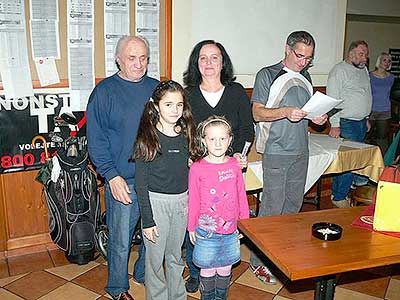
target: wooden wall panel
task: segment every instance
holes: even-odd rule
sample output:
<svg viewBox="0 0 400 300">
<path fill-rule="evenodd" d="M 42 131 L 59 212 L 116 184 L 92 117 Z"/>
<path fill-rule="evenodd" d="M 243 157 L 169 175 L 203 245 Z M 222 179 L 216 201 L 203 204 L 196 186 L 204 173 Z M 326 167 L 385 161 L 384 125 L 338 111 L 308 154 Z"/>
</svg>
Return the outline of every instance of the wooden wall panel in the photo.
<svg viewBox="0 0 400 300">
<path fill-rule="evenodd" d="M 47 208 L 45 202 L 44 195 L 42 195 L 42 185 L 35 181 L 35 177 L 39 170 L 32 170 L 34 171 L 20 172 L 2 175 L 4 190 L 3 194 L 6 207 L 6 214 L 8 233 L 8 238 L 13 239 L 48 232 L 47 215 Z"/>
</svg>

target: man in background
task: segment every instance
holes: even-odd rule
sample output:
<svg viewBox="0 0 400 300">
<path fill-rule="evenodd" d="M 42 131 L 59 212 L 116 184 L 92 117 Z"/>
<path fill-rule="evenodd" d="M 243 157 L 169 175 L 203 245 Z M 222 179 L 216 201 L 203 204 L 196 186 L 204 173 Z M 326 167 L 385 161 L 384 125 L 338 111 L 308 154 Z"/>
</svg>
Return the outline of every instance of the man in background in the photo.
<svg viewBox="0 0 400 300">
<path fill-rule="evenodd" d="M 371 87 L 368 70 L 366 67 L 369 52 L 367 43 L 361 40 L 352 42 L 349 47 L 347 54 L 346 59 L 333 67 L 328 76 L 327 89 L 327 95 L 344 101 L 336 108 L 343 109 L 330 118 L 331 129 L 329 135 L 336 138 L 340 137 L 360 142 L 363 142 L 367 131 L 367 119 L 371 111 L 372 101 Z M 350 171 L 341 175 L 333 176 L 332 181 L 332 202 L 334 206 L 341 208 L 350 207 L 350 202 L 347 196 L 350 190 L 354 176 Z"/>
<path fill-rule="evenodd" d="M 149 100 L 158 81 L 146 75 L 149 57 L 149 48 L 147 43 L 142 37 L 127 36 L 120 39 L 117 44 L 115 58 L 120 71 L 115 74 L 101 81 L 95 88 L 91 94 L 87 108 L 87 128 L 88 148 L 91 159 L 100 175 L 105 178 L 106 217 L 109 234 L 107 249 L 108 271 L 108 281 L 106 289 L 113 299 L 122 300 L 133 300 L 129 293 L 128 270 L 128 262 L 133 234 L 140 215 L 137 198 L 134 187 L 135 179 L 135 164 L 129 161 L 131 156 L 141 116 L 145 103 Z M 142 246 L 135 264 L 134 279 L 139 282 L 144 282 L 144 250 Z"/>
</svg>

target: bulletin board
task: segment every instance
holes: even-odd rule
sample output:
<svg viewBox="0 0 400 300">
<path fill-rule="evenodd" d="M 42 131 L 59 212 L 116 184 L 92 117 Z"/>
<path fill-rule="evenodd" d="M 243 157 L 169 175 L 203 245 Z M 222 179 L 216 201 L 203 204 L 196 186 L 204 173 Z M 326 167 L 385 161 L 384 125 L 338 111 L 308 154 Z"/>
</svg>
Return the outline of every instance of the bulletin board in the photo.
<svg viewBox="0 0 400 300">
<path fill-rule="evenodd" d="M 49 143 L 49 133 L 54 130 L 54 116 L 60 115 L 65 103 L 69 101 L 68 89 L 69 85 L 68 80 L 67 31 L 67 0 L 59 0 L 59 25 L 60 47 L 60 60 L 55 60 L 61 83 L 41 87 L 32 57 L 29 22 L 29 0 L 25 0 L 25 14 L 27 37 L 28 55 L 34 91 L 34 96 L 8 100 L 0 96 L 0 174 L 19 171 L 25 171 L 39 168 L 45 160 L 42 143 L 37 143 L 33 146 L 31 141 L 34 136 L 41 135 Z M 160 70 L 161 80 L 171 78 L 171 19 L 172 13 L 171 8 L 172 0 L 160 0 L 160 50 Z M 104 1 L 96 0 L 94 4 L 94 60 L 95 78 L 97 83 L 105 77 L 104 24 L 103 20 L 104 10 Z M 76 131 L 78 136 L 84 136 L 86 119 L 84 111 L 74 111 L 75 116 L 79 122 Z M 135 33 L 135 10 L 135 0 L 130 0 L 130 34 Z M 59 146 L 51 141 L 48 145 L 50 154 L 54 155 Z M 42 107 L 38 103 L 43 103 Z"/>
<path fill-rule="evenodd" d="M 172 0 L 160 0 L 160 71 L 161 79 L 171 78 L 171 49 L 172 19 Z M 94 11 L 95 15 L 94 22 L 94 59 L 96 83 L 105 77 L 104 37 L 104 27 L 103 23 L 104 9 L 104 1 L 96 0 L 94 3 Z M 60 48 L 61 59 L 56 60 L 56 64 L 61 83 L 44 87 L 45 88 L 61 88 L 68 87 L 68 66 L 67 43 L 67 0 L 59 0 L 59 26 Z M 29 62 L 34 89 L 41 88 L 31 52 L 31 44 L 29 22 L 29 0 L 25 0 L 25 15 Z M 130 31 L 132 35 L 135 31 L 135 0 L 130 0 Z M 2 89 L 2 85 L 0 81 L 0 89 Z"/>
</svg>

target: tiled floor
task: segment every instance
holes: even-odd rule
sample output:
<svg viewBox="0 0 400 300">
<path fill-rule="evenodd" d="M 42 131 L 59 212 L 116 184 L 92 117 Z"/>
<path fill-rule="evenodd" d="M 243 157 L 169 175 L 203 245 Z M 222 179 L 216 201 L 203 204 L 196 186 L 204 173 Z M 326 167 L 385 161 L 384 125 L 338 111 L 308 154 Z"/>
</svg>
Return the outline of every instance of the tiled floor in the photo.
<svg viewBox="0 0 400 300">
<path fill-rule="evenodd" d="M 0 260 L 0 300 L 7 300 L 80 300 L 109 299 L 108 295 L 104 290 L 107 278 L 107 269 L 106 262 L 101 258 L 86 265 L 80 266 L 68 263 L 62 251 L 55 250 L 44 252 L 15 257 L 10 257 L 6 260 Z M 233 270 L 232 284 L 229 291 L 229 300 L 250 299 L 298 300 L 302 299 L 309 300 L 313 299 L 314 280 L 305 280 L 290 282 L 281 272 L 274 270 L 280 281 L 275 285 L 266 285 L 260 282 L 250 271 L 248 262 L 250 254 L 246 241 L 242 244 L 242 261 Z M 351 272 L 340 275 L 337 279 L 338 284 L 335 295 L 335 300 L 377 300 L 381 299 L 396 300 L 400 299 L 400 265 L 396 265 L 360 271 Z M 131 294 L 138 300 L 145 300 L 145 290 L 142 285 L 138 285 L 130 280 Z M 329 201 L 324 197 L 322 203 L 322 208 L 328 209 L 330 205 Z M 137 256 L 137 249 L 134 249 L 131 255 L 130 267 Z M 188 299 L 200 299 L 200 293 L 188 294 Z M 305 206 L 305 211 L 314 208 Z M 184 277 L 189 273 L 185 269 Z M 132 274 L 132 268 L 128 271 Z"/>
</svg>

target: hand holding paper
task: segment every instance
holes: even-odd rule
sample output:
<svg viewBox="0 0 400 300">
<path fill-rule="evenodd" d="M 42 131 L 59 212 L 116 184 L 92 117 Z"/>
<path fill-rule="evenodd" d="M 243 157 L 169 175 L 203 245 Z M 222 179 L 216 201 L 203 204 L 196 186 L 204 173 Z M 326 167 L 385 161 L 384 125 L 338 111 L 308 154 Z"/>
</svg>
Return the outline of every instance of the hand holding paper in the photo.
<svg viewBox="0 0 400 300">
<path fill-rule="evenodd" d="M 314 118 L 322 115 L 327 113 L 341 103 L 344 100 L 341 100 L 335 99 L 324 94 L 318 91 L 308 100 L 308 102 L 301 109 L 309 113 L 308 114 L 305 118 L 310 119 L 310 120 Z"/>
</svg>

